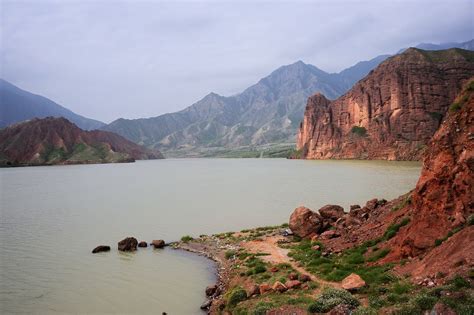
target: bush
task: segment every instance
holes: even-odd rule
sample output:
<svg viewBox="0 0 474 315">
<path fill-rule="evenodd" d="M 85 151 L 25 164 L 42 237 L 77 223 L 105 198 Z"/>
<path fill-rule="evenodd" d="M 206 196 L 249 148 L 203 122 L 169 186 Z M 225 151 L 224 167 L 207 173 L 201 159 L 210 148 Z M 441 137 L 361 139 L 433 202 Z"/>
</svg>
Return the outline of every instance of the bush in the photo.
<svg viewBox="0 0 474 315">
<path fill-rule="evenodd" d="M 263 265 L 257 265 L 254 269 L 254 274 L 257 274 L 262 273 L 266 271 L 266 267 Z"/>
<path fill-rule="evenodd" d="M 471 226 L 472 225 L 474 225 L 474 214 L 472 214 L 468 217 L 467 222 L 467 224 Z"/>
<path fill-rule="evenodd" d="M 420 309 L 425 310 L 430 310 L 436 303 L 438 299 L 436 297 L 432 296 L 429 295 L 425 293 L 422 293 L 414 297 L 412 302 L 420 308 Z"/>
<path fill-rule="evenodd" d="M 470 282 L 458 275 L 451 279 L 449 283 L 455 287 L 457 289 L 465 288 L 469 288 L 471 287 Z"/>
<path fill-rule="evenodd" d="M 357 308 L 360 304 L 358 300 L 352 296 L 352 294 L 345 290 L 336 289 L 332 288 L 327 288 L 318 296 L 317 301 L 309 305 L 308 310 L 311 313 L 323 313 L 329 311 L 338 305 L 343 304 L 347 305 L 351 308 Z"/>
<path fill-rule="evenodd" d="M 353 126 L 351 130 L 352 133 L 357 135 L 358 136 L 359 136 L 363 137 L 367 135 L 367 131 L 366 128 L 357 126 Z"/>
<path fill-rule="evenodd" d="M 461 109 L 461 104 L 456 102 L 454 103 L 450 106 L 450 111 L 453 112 L 457 111 Z"/>
<path fill-rule="evenodd" d="M 192 237 L 188 235 L 184 236 L 181 238 L 181 241 L 186 243 L 194 239 L 192 238 L 194 237 Z"/>
<path fill-rule="evenodd" d="M 384 234 L 384 239 L 387 240 L 395 236 L 400 228 L 406 225 L 410 222 L 410 218 L 406 217 L 399 222 L 401 223 L 392 224 L 389 226 Z"/>
<path fill-rule="evenodd" d="M 229 250 L 225 252 L 225 258 L 229 260 L 230 259 L 234 257 L 235 257 L 236 253 L 237 252 L 233 250 Z"/>
<path fill-rule="evenodd" d="M 255 307 L 252 314 L 255 315 L 264 315 L 268 312 L 267 311 L 274 307 L 274 305 L 268 302 L 259 302 Z"/>
<path fill-rule="evenodd" d="M 232 307 L 233 307 L 239 303 L 247 299 L 247 295 L 245 290 L 239 287 L 237 287 L 233 289 L 228 293 L 228 297 L 227 301 L 229 306 Z"/>
<path fill-rule="evenodd" d="M 356 315 L 376 315 L 379 313 L 376 310 L 370 307 L 359 307 L 351 314 Z"/>
</svg>

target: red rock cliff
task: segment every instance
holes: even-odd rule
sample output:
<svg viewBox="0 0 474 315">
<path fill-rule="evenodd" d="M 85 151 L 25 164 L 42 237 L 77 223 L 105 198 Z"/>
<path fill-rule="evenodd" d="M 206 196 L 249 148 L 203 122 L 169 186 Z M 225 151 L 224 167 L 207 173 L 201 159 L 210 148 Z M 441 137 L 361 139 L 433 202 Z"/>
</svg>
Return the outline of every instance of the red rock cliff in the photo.
<svg viewBox="0 0 474 315">
<path fill-rule="evenodd" d="M 401 54 L 388 59 L 371 72 L 367 77 L 360 81 L 348 92 L 337 100 L 331 102 L 322 95 L 317 94 L 309 98 L 304 117 L 297 139 L 297 148 L 302 151 L 302 157 L 310 159 L 346 158 L 402 160 L 420 160 L 423 149 L 438 128 L 449 106 L 460 91 L 462 86 L 474 73 L 474 52 L 457 49 L 430 52 L 412 48 Z"/>
</svg>

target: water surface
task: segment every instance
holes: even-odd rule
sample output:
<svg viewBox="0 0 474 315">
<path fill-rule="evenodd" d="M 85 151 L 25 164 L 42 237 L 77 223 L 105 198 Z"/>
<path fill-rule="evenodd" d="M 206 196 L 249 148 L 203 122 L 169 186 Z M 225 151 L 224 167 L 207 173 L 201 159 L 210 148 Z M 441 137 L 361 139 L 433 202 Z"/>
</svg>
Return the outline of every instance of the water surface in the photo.
<svg viewBox="0 0 474 315">
<path fill-rule="evenodd" d="M 401 195 L 414 187 L 420 171 L 420 163 L 359 161 L 299 161 L 280 159 L 179 159 L 173 160 L 140 161 L 132 164 L 84 165 L 0 169 L 0 204 L 1 208 L 0 233 L 0 313 L 65 313 L 142 313 L 199 314 L 199 306 L 204 300 L 203 287 L 215 281 L 213 265 L 203 258 L 170 249 L 162 250 L 144 249 L 131 254 L 119 253 L 116 249 L 116 242 L 127 236 L 134 236 L 139 240 L 164 239 L 171 242 L 186 234 L 195 235 L 231 231 L 258 226 L 279 224 L 286 222 L 292 210 L 299 205 L 305 205 L 315 210 L 328 203 L 340 204 L 347 209 L 350 204 L 362 204 L 374 197 L 390 199 Z M 98 244 L 112 245 L 112 252 L 93 255 L 89 252 Z"/>
</svg>

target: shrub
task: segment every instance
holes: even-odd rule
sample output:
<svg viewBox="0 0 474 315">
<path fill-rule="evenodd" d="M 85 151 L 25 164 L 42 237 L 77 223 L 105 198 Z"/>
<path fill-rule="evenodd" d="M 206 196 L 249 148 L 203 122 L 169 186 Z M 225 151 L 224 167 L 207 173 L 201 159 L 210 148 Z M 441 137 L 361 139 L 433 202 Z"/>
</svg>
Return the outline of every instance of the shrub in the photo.
<svg viewBox="0 0 474 315">
<path fill-rule="evenodd" d="M 345 290 L 336 289 L 332 288 L 327 288 L 318 296 L 317 301 L 309 305 L 308 310 L 311 313 L 317 313 L 315 312 L 323 313 L 329 311 L 338 305 L 343 304 L 347 305 L 351 308 L 357 308 L 360 304 L 358 300 L 352 296 L 352 294 Z"/>
<path fill-rule="evenodd" d="M 356 315 L 376 315 L 379 313 L 376 310 L 370 307 L 359 307 L 351 314 Z"/>
<path fill-rule="evenodd" d="M 228 294 L 228 298 L 227 301 L 229 306 L 232 307 L 233 307 L 239 303 L 247 299 L 247 295 L 245 290 L 239 287 L 235 287 L 235 288 L 231 290 Z"/>
<path fill-rule="evenodd" d="M 452 285 L 457 289 L 465 288 L 469 288 L 471 287 L 470 282 L 458 275 L 452 279 L 448 282 Z"/>
<path fill-rule="evenodd" d="M 194 237 L 192 237 L 188 235 L 184 236 L 181 238 L 181 241 L 186 243 L 194 239 L 192 238 Z"/>
<path fill-rule="evenodd" d="M 254 269 L 254 274 L 257 274 L 262 273 L 266 271 L 266 267 L 263 265 L 257 265 Z"/>
<path fill-rule="evenodd" d="M 235 257 L 236 253 L 237 252 L 233 250 L 229 250 L 225 252 L 225 257 L 226 259 L 230 259 L 234 257 Z"/>
<path fill-rule="evenodd" d="M 472 214 L 468 217 L 467 222 L 467 224 L 471 226 L 472 225 L 474 225 L 474 214 Z"/>
<path fill-rule="evenodd" d="M 396 223 L 392 224 L 389 226 L 384 234 L 384 239 L 387 240 L 395 236 L 400 228 L 406 225 L 410 222 L 410 218 L 406 217 L 399 222 L 401 223 Z"/>
<path fill-rule="evenodd" d="M 461 109 L 461 104 L 456 102 L 454 103 L 450 106 L 450 111 L 453 112 L 457 111 Z"/>
<path fill-rule="evenodd" d="M 352 133 L 357 135 L 358 136 L 359 136 L 363 137 L 367 135 L 367 131 L 366 128 L 357 126 L 353 126 L 351 130 Z"/>
<path fill-rule="evenodd" d="M 425 293 L 421 293 L 414 297 L 412 302 L 422 310 L 430 310 L 436 303 L 438 299 Z"/>
<path fill-rule="evenodd" d="M 274 307 L 274 305 L 268 302 L 259 302 L 255 307 L 252 314 L 255 315 L 264 315 L 268 312 L 267 311 Z"/>
</svg>

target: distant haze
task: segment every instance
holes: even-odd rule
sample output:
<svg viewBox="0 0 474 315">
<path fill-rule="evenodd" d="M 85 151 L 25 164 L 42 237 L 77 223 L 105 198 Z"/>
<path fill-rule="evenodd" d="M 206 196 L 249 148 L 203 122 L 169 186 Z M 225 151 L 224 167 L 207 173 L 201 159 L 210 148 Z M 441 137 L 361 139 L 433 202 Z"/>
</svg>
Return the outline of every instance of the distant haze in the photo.
<svg viewBox="0 0 474 315">
<path fill-rule="evenodd" d="M 47 97 L 82 115 L 108 122 L 120 117 L 130 118 L 149 117 L 183 109 L 212 91 L 227 96 L 240 92 L 280 66 L 302 60 L 326 71 L 337 72 L 357 62 L 424 42 L 438 43 L 467 41 L 474 37 L 473 1 L 359 1 L 186 1 L 41 1 L 12 1 L 0 0 L 0 39 L 1 77 L 24 89 Z"/>
</svg>

